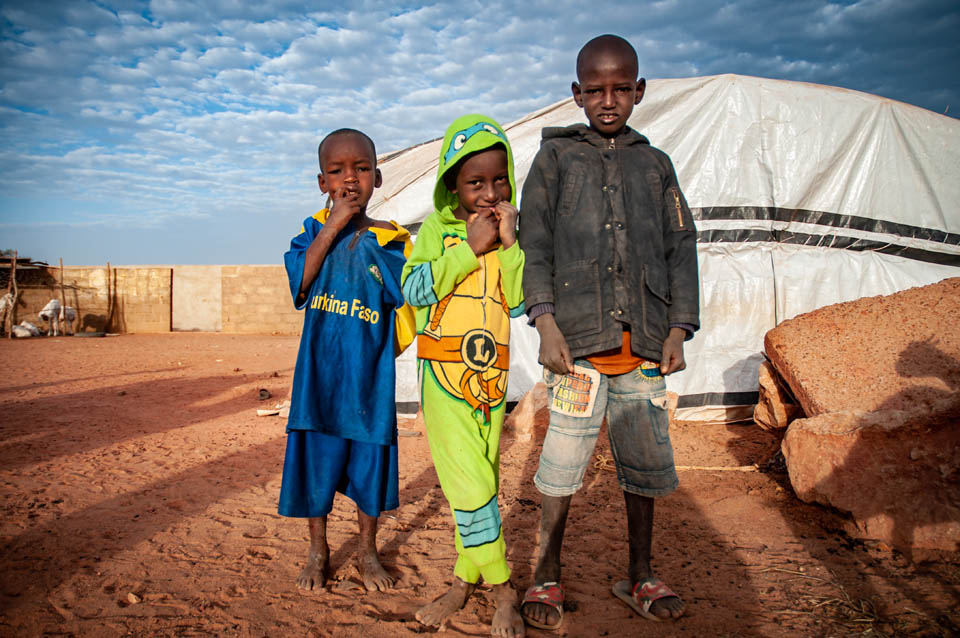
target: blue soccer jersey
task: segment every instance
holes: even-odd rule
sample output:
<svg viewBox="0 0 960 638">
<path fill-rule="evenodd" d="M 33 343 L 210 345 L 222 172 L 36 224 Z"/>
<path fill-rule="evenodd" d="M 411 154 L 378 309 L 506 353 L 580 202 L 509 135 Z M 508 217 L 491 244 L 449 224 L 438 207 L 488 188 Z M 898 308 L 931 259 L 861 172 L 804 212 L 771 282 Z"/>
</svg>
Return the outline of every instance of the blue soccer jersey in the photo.
<svg viewBox="0 0 960 638">
<path fill-rule="evenodd" d="M 304 301 L 298 302 L 306 250 L 320 230 L 329 212 L 325 209 L 304 221 L 302 232 L 292 239 L 290 249 L 284 257 L 291 293 L 299 308 L 306 310 L 294 376 L 288 430 L 313 430 L 353 440 L 388 445 L 396 441 L 395 380 L 395 356 L 413 339 L 413 310 L 404 304 L 400 283 L 401 271 L 411 245 L 408 232 L 395 224 L 393 229 L 372 228 L 359 234 L 347 228 L 336 237 Z"/>
</svg>

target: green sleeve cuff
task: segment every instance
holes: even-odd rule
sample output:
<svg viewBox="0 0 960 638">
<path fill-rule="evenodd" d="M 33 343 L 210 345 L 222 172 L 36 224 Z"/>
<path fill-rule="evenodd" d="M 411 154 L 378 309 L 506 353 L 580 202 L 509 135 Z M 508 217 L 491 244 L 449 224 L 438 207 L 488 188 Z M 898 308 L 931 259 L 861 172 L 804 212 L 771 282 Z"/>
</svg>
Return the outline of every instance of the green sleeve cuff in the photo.
<svg viewBox="0 0 960 638">
<path fill-rule="evenodd" d="M 472 249 L 466 241 L 462 241 L 448 251 L 451 257 L 456 263 L 460 271 L 464 276 L 477 269 L 480 265 L 479 261 L 474 253 Z"/>
<path fill-rule="evenodd" d="M 498 255 L 502 269 L 509 270 L 515 270 L 522 267 L 524 262 L 523 258 L 524 254 L 518 242 L 515 241 L 511 247 L 505 249 L 501 246 L 498 250 Z"/>
</svg>

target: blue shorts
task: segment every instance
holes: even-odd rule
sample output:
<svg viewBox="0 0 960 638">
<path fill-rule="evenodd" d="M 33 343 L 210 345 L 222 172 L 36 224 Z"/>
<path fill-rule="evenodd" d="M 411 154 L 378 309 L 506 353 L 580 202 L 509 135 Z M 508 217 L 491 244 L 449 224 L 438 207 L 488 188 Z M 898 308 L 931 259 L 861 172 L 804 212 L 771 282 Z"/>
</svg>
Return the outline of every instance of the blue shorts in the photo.
<svg viewBox="0 0 960 638">
<path fill-rule="evenodd" d="M 624 491 L 648 497 L 664 496 L 677 488 L 678 482 L 669 435 L 669 421 L 666 402 L 666 388 L 663 376 L 657 370 L 654 377 L 646 376 L 638 368 L 632 372 L 611 376 L 601 374 L 599 387 L 592 415 L 575 417 L 556 412 L 551 407 L 550 422 L 541 453 L 539 467 L 534 479 L 536 487 L 543 495 L 559 497 L 572 495 L 580 489 L 587 466 L 591 458 L 604 417 L 606 417 L 611 450 L 616 467 L 619 485 Z M 544 378 L 548 388 L 549 405 L 553 403 L 553 387 L 560 377 L 545 368 Z M 589 368 L 594 367 L 585 360 L 575 360 L 576 365 Z"/>
<path fill-rule="evenodd" d="M 284 463 L 278 513 L 284 516 L 317 518 L 325 516 L 331 511 L 335 492 L 340 492 L 352 500 L 364 514 L 376 518 L 381 512 L 398 508 L 398 451 L 396 442 L 387 446 L 341 438 L 310 430 L 289 430 Z"/>
</svg>

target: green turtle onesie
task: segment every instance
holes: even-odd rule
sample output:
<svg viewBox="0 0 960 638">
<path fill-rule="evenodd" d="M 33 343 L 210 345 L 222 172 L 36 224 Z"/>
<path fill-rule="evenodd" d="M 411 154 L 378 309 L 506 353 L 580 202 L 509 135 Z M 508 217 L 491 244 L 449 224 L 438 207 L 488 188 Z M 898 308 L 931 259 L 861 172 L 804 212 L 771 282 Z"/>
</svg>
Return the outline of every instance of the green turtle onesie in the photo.
<svg viewBox="0 0 960 638">
<path fill-rule="evenodd" d="M 432 457 L 444 493 L 453 511 L 458 559 L 453 573 L 464 582 L 475 583 L 482 577 L 488 584 L 501 584 L 510 578 L 497 498 L 499 481 L 499 440 L 505 412 L 505 396 L 508 378 L 510 318 L 524 315 L 521 281 L 524 258 L 519 242 L 476 256 L 467 242 L 466 223 L 453 215 L 460 201 L 444 184 L 443 175 L 472 153 L 498 147 L 506 149 L 511 205 L 516 201 L 512 149 L 500 125 L 482 115 L 468 115 L 455 120 L 447 130 L 441 146 L 438 173 L 433 197 L 435 210 L 424 222 L 401 275 L 403 295 L 416 309 L 418 363 L 422 408 Z"/>
</svg>

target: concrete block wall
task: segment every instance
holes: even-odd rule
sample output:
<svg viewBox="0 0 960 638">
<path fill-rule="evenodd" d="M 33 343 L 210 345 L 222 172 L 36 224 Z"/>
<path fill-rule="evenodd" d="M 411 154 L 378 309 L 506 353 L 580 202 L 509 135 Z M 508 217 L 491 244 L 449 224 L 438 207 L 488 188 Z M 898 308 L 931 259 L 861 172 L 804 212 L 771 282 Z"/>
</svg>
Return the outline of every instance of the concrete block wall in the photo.
<svg viewBox="0 0 960 638">
<path fill-rule="evenodd" d="M 109 286 L 113 299 L 108 303 L 108 283 L 106 267 L 76 266 L 64 268 L 64 289 L 67 305 L 77 309 L 78 317 L 73 328 L 78 331 L 105 331 L 123 333 L 148 333 L 178 331 L 219 331 L 235 334 L 300 334 L 304 315 L 293 307 L 284 266 L 275 265 L 218 265 L 214 266 L 147 266 L 115 267 L 111 269 Z M 20 293 L 15 316 L 17 322 L 27 320 L 43 328 L 36 315 L 52 298 L 60 299 L 60 272 L 58 267 L 17 270 L 17 280 Z"/>
<path fill-rule="evenodd" d="M 285 268 L 279 265 L 237 265 L 221 267 L 222 332 L 238 334 L 299 334 L 302 327 L 303 318 L 302 313 L 294 308 L 290 295 Z"/>
<path fill-rule="evenodd" d="M 106 267 L 64 267 L 63 286 L 67 305 L 77 310 L 77 319 L 72 327 L 77 331 L 144 332 L 168 332 L 171 328 L 171 285 L 172 269 L 168 267 L 141 267 L 111 268 L 110 288 L 113 297 L 112 312 L 108 297 L 108 276 Z M 17 273 L 19 296 L 16 313 L 16 322 L 27 320 L 43 328 L 36 315 L 52 299 L 61 299 L 59 267 L 23 270 Z"/>
<path fill-rule="evenodd" d="M 115 332 L 135 333 L 170 332 L 172 325 L 172 277 L 173 269 L 169 267 L 133 267 L 114 269 L 116 287 L 115 300 L 116 309 L 111 321 L 111 327 Z"/>
</svg>

